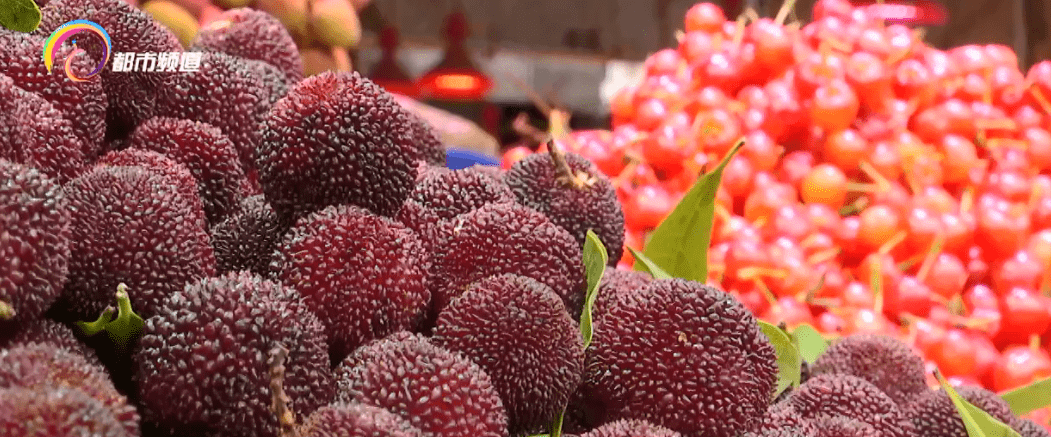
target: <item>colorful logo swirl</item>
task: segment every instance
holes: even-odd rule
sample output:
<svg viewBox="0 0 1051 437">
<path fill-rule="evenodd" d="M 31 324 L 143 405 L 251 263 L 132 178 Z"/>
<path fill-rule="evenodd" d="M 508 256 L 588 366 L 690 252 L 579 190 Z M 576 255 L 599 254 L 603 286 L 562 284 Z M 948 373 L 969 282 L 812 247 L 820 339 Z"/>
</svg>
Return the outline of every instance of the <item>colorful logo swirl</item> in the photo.
<svg viewBox="0 0 1051 437">
<path fill-rule="evenodd" d="M 73 58 L 84 51 L 75 45 L 77 41 L 73 41 L 73 50 L 65 59 L 64 67 L 66 75 L 73 81 L 85 81 L 89 78 L 101 72 L 110 59 L 112 43 L 109 33 L 98 24 L 87 20 L 73 20 L 64 24 L 51 33 L 44 45 L 43 52 L 43 58 L 46 69 L 50 73 L 54 66 L 56 51 L 68 40 L 73 36 L 81 32 L 89 32 L 99 37 L 102 41 L 102 52 L 100 61 L 93 71 L 84 76 L 79 76 L 73 71 L 72 64 Z"/>
</svg>

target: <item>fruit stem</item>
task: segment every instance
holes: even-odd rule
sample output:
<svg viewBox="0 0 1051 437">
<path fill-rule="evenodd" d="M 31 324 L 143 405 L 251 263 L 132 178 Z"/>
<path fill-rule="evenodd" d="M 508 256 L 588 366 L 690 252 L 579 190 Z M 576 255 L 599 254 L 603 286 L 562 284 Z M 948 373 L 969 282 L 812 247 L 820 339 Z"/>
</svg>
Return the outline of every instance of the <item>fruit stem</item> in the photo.
<svg viewBox="0 0 1051 437">
<path fill-rule="evenodd" d="M 11 305 L 1 300 L 0 301 L 0 320 L 11 320 L 16 314 L 16 312 Z"/>
<path fill-rule="evenodd" d="M 775 24 L 782 25 L 789 15 L 794 9 L 796 0 L 785 0 L 782 5 L 778 12 L 775 19 Z"/>
<path fill-rule="evenodd" d="M 527 113 L 519 113 L 513 121 L 512 128 L 519 136 L 528 141 L 535 147 L 545 143 L 548 139 L 548 134 L 529 123 Z"/>
<path fill-rule="evenodd" d="M 901 243 L 906 239 L 908 235 L 906 231 L 899 231 L 881 246 L 880 247 L 877 252 L 880 254 L 885 255 L 891 252 L 895 247 Z"/>
<path fill-rule="evenodd" d="M 114 307 L 110 306 L 103 310 L 95 321 L 91 322 L 76 322 L 76 324 L 81 331 L 83 335 L 90 337 L 95 335 L 105 329 L 105 325 L 112 321 L 116 310 Z"/>
<path fill-rule="evenodd" d="M 1029 85 L 1029 91 L 1048 115 L 1051 115 L 1051 103 L 1035 83 Z"/>
<path fill-rule="evenodd" d="M 1028 345 L 1031 350 L 1035 352 L 1040 352 L 1042 340 L 1040 334 L 1032 334 L 1029 338 L 1029 343 Z"/>
<path fill-rule="evenodd" d="M 747 18 L 743 15 L 736 20 L 735 27 L 735 31 L 732 42 L 733 47 L 740 47 L 743 41 L 744 36 L 746 29 L 747 22 Z"/>
<path fill-rule="evenodd" d="M 939 232 L 927 253 L 916 275 L 916 279 L 922 282 L 924 282 L 932 267 L 934 262 L 940 254 L 946 239 L 945 232 Z"/>
<path fill-rule="evenodd" d="M 282 344 L 278 343 L 270 350 L 268 363 L 269 369 L 271 398 L 272 398 L 271 410 L 277 416 L 280 428 L 280 433 L 281 437 L 294 437 L 296 421 L 294 412 L 288 407 L 291 400 L 284 390 L 284 382 L 285 368 L 284 364 L 289 352 Z"/>
</svg>

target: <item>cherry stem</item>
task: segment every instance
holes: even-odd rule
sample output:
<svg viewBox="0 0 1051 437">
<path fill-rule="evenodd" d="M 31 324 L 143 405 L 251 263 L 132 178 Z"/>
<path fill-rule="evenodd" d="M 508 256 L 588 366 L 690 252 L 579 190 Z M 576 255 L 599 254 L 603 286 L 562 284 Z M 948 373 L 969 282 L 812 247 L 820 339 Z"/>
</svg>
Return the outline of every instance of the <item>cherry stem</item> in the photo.
<svg viewBox="0 0 1051 437">
<path fill-rule="evenodd" d="M 524 113 L 520 113 L 513 121 L 512 128 L 519 136 L 526 140 L 531 142 L 534 146 L 538 146 L 544 143 L 548 140 L 548 134 L 542 130 L 529 123 L 528 119 L 528 115 Z"/>
<path fill-rule="evenodd" d="M 762 279 L 762 278 L 757 276 L 751 279 L 753 283 L 772 307 L 778 305 L 777 297 L 770 289 Z"/>
<path fill-rule="evenodd" d="M 788 17 L 790 13 L 794 10 L 796 0 L 785 0 L 782 5 L 778 12 L 774 21 L 778 25 L 782 25 Z"/>
<path fill-rule="evenodd" d="M 0 320 L 9 320 L 13 319 L 16 314 L 16 312 L 11 305 L 1 300 L 0 301 Z"/>
<path fill-rule="evenodd" d="M 903 242 L 907 237 L 907 232 L 903 230 L 898 232 L 881 246 L 879 248 L 877 252 L 882 255 L 885 255 L 891 252 L 895 247 Z"/>
<path fill-rule="evenodd" d="M 284 389 L 284 384 L 285 368 L 284 364 L 289 352 L 282 344 L 278 343 L 270 350 L 268 364 L 269 368 L 270 388 L 272 400 L 271 409 L 278 419 L 280 427 L 281 437 L 294 437 L 295 433 L 295 414 L 289 407 L 290 399 Z"/>
<path fill-rule="evenodd" d="M 934 262 L 941 253 L 946 239 L 945 233 L 941 232 L 940 231 L 929 249 L 915 277 L 921 282 L 924 282 L 932 267 Z"/>
<path fill-rule="evenodd" d="M 735 32 L 732 41 L 733 47 L 740 47 L 743 41 L 744 36 L 746 29 L 747 22 L 747 18 L 743 15 L 736 20 Z"/>
<path fill-rule="evenodd" d="M 1041 347 L 1042 340 L 1040 334 L 1032 334 L 1029 339 L 1029 346 L 1032 351 L 1036 352 L 1040 351 Z"/>
</svg>

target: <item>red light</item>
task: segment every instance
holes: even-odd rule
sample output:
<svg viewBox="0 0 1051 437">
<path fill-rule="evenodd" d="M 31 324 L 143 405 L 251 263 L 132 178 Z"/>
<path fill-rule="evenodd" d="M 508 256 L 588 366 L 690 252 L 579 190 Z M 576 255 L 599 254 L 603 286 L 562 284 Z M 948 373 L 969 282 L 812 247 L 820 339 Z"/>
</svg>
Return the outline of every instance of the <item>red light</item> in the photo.
<svg viewBox="0 0 1051 437">
<path fill-rule="evenodd" d="M 466 91 L 473 90 L 480 87 L 482 81 L 475 76 L 463 74 L 444 74 L 435 78 L 434 81 L 437 88 L 453 91 Z"/>
</svg>

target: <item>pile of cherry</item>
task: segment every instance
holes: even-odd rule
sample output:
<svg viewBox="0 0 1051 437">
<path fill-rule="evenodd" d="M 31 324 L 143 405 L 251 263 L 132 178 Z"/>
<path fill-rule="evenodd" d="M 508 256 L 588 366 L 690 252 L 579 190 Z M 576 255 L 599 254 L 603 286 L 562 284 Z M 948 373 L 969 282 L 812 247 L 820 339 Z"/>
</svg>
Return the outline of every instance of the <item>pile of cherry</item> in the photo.
<svg viewBox="0 0 1051 437">
<path fill-rule="evenodd" d="M 677 48 L 662 49 L 646 59 L 644 80 L 616 95 L 611 105 L 613 130 L 574 132 L 563 146 L 590 159 L 615 180 L 628 227 L 626 245 L 642 250 L 646 235 L 666 217 L 701 174 L 714 167 L 742 136 L 747 142 L 722 173 L 709 257 L 709 281 L 736 295 L 764 320 L 792 325 L 808 323 L 827 333 L 882 332 L 902 336 L 953 381 L 975 383 L 1000 392 L 1051 375 L 1051 60 L 1038 63 L 1027 72 L 1020 71 L 1016 53 L 1003 45 L 967 45 L 944 51 L 925 45 L 919 31 L 873 18 L 868 9 L 853 8 L 846 0 L 819 0 L 808 25 L 784 24 L 790 4 L 774 19 L 748 14 L 730 22 L 716 5 L 699 3 L 688 11 Z M 515 147 L 504 155 L 505 166 L 531 151 Z M 631 268 L 633 257 L 627 250 L 620 267 Z"/>
</svg>

